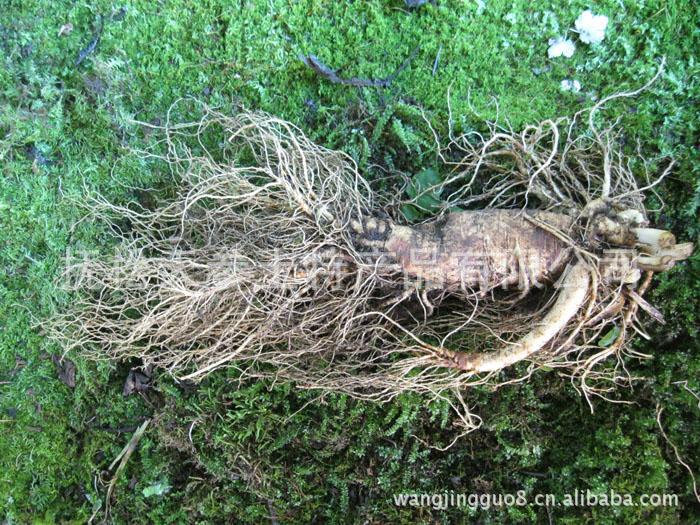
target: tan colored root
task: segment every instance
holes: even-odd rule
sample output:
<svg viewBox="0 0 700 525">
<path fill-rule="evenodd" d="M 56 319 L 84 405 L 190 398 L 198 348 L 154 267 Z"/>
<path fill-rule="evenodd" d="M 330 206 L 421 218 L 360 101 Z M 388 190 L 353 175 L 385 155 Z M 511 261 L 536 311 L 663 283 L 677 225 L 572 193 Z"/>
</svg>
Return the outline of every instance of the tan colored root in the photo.
<svg viewBox="0 0 700 525">
<path fill-rule="evenodd" d="M 637 236 L 637 242 L 649 245 L 657 249 L 665 249 L 672 248 L 676 243 L 675 236 L 670 232 L 664 230 L 649 228 L 636 228 L 631 231 Z"/>
<path fill-rule="evenodd" d="M 370 215 L 372 197 L 349 157 L 315 146 L 291 125 L 263 114 L 245 113 L 229 118 L 210 111 L 200 123 L 166 128 L 168 155 L 162 159 L 181 177 L 181 194 L 153 210 L 114 205 L 98 197 L 89 204 L 95 214 L 104 221 L 129 220 L 133 231 L 125 235 L 119 251 L 115 256 L 75 261 L 67 270 L 70 288 L 77 293 L 73 308 L 55 321 L 55 334 L 69 350 L 75 348 L 97 359 L 141 358 L 145 363 L 168 369 L 182 379 L 198 380 L 222 366 L 238 366 L 248 377 L 277 377 L 295 380 L 303 387 L 331 389 L 373 399 L 388 399 L 406 390 L 440 391 L 440 381 L 414 379 L 400 366 L 395 377 L 386 370 L 399 355 L 422 343 L 377 307 L 404 285 L 401 274 L 355 251 L 350 235 L 352 217 Z M 232 145 L 228 160 L 187 150 L 187 134 L 194 130 L 196 136 L 215 130 Z"/>
<path fill-rule="evenodd" d="M 164 140 L 141 154 L 155 162 L 163 162 L 178 178 L 179 193 L 149 210 L 135 205 L 118 206 L 96 196 L 88 203 L 95 216 L 111 224 L 121 243 L 116 255 L 72 261 L 66 273 L 74 305 L 53 323 L 53 334 L 68 350 L 77 349 L 97 359 L 137 358 L 169 370 L 181 379 L 199 380 L 220 367 L 236 367 L 243 377 L 294 380 L 299 387 L 344 392 L 358 398 L 386 401 L 407 390 L 454 403 L 466 429 L 479 424 L 462 397 L 446 395 L 477 384 L 504 384 L 523 380 L 540 367 L 556 368 L 578 381 L 587 395 L 603 395 L 628 380 L 622 358 L 634 353 L 625 345 L 638 309 L 625 291 L 636 279 L 615 283 L 597 272 L 603 255 L 588 242 L 585 208 L 602 196 L 609 180 L 608 204 L 645 218 L 644 197 L 627 162 L 615 145 L 618 132 L 611 128 L 586 134 L 577 120 L 550 120 L 517 133 L 492 125 L 489 138 L 473 134 L 452 138 L 449 145 L 451 174 L 442 186 L 448 207 L 531 208 L 569 214 L 583 225 L 566 231 L 552 224 L 537 224 L 567 245 L 579 260 L 566 279 L 582 285 L 559 291 L 549 287 L 522 300 L 520 292 L 491 290 L 486 296 L 470 289 L 433 290 L 376 254 L 368 254 L 356 244 L 356 221 L 379 212 L 377 203 L 391 200 L 370 191 L 350 157 L 315 145 L 291 124 L 261 113 L 243 113 L 230 117 L 205 108 L 201 122 L 160 127 Z M 445 350 L 477 357 L 467 373 L 445 365 Z M 613 346 L 603 348 L 598 343 L 614 325 L 622 329 Z M 226 144 L 212 153 L 206 143 Z M 528 367 L 507 368 L 521 361 L 529 361 Z M 661 251 L 653 256 L 675 256 Z"/>
<path fill-rule="evenodd" d="M 488 353 L 479 353 L 459 354 L 446 349 L 441 349 L 446 355 L 446 366 L 452 366 L 461 370 L 474 373 L 491 372 L 501 370 L 527 358 L 539 351 L 547 344 L 577 316 L 586 299 L 591 282 L 590 274 L 591 269 L 582 263 L 577 263 L 567 271 L 560 286 L 561 290 L 555 303 L 543 318 L 523 337 L 510 346 Z"/>
</svg>

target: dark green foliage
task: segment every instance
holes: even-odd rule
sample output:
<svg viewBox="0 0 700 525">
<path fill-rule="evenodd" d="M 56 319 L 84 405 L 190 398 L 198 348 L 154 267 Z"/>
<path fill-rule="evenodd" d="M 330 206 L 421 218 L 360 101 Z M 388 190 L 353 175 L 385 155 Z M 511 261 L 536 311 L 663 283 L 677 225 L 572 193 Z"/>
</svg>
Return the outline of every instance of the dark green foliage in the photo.
<svg viewBox="0 0 700 525">
<path fill-rule="evenodd" d="M 541 1 L 433 2 L 409 11 L 402 1 L 338 2 L 240 1 L 89 3 L 3 0 L 0 4 L 0 454 L 0 518 L 9 523 L 82 523 L 104 502 L 105 488 L 94 479 L 117 455 L 144 418 L 154 419 L 117 484 L 111 512 L 116 523 L 265 523 L 274 514 L 280 523 L 548 522 L 548 511 L 537 507 L 444 510 L 401 508 L 392 503 L 395 492 L 564 494 L 578 490 L 679 494 L 679 507 L 587 507 L 550 509 L 555 523 L 694 523 L 700 518 L 689 477 L 658 430 L 655 411 L 662 406 L 664 429 L 685 460 L 700 470 L 700 408 L 689 390 L 700 392 L 698 313 L 700 309 L 700 260 L 697 256 L 658 280 L 651 297 L 668 319 L 665 327 L 649 326 L 653 339 L 637 346 L 655 359 L 625 363 L 632 374 L 643 377 L 634 390 L 616 392 L 617 405 L 594 399 L 595 414 L 563 377 L 541 371 L 530 382 L 491 392 L 474 389 L 466 400 L 484 419 L 484 427 L 443 452 L 424 445 L 446 446 L 458 433 L 449 404 L 407 395 L 383 406 L 249 380 L 240 381 L 234 371 L 216 373 L 197 387 L 177 384 L 163 372 L 156 373 L 153 389 L 140 396 L 121 396 L 129 365 L 94 364 L 72 354 L 77 370 L 74 390 L 60 382 L 50 355 L 61 351 L 42 334 L 42 322 L 69 300 L 54 286 L 67 251 L 110 251 L 110 232 L 87 219 L 73 228 L 83 213 L 70 200 L 95 190 L 115 201 L 148 203 L 173 190 L 170 175 L 159 165 L 139 159 L 128 151 L 152 143 L 152 134 L 131 120 L 164 123 L 168 107 L 178 98 L 192 96 L 232 112 L 237 105 L 268 111 L 296 123 L 318 142 L 350 152 L 368 177 L 401 171 L 410 176 L 438 166 L 434 140 L 423 115 L 444 140 L 448 133 L 448 90 L 455 132 L 485 129 L 481 116 L 518 129 L 530 122 L 574 113 L 609 93 L 638 87 L 655 73 L 661 55 L 668 59 L 664 77 L 639 97 L 612 103 L 604 118 L 620 120 L 621 138 L 632 153 L 638 142 L 654 174 L 671 154 L 679 163 L 659 192 L 666 204 L 653 218 L 684 240 L 698 240 L 700 191 L 697 109 L 700 99 L 697 57 L 699 5 L 691 0 L 598 1 L 593 9 L 610 17 L 608 36 L 600 47 L 579 44 L 573 59 L 546 59 L 547 38 L 563 34 L 589 2 L 551 3 Z M 386 78 L 417 48 L 416 56 L 387 89 L 359 88 L 326 82 L 301 63 L 299 55 L 314 54 L 344 77 Z M 581 94 L 562 93 L 558 83 L 568 77 L 582 81 Z M 181 103 L 171 119 L 197 118 L 195 106 Z M 412 220 L 430 212 L 438 195 L 427 194 Z M 101 24 L 104 28 L 95 50 L 76 66 Z M 432 176 L 417 175 L 407 191 L 420 192 Z M 74 30 L 58 37 L 59 27 L 70 22 Z M 132 189 L 148 185 L 159 189 L 154 194 Z"/>
</svg>

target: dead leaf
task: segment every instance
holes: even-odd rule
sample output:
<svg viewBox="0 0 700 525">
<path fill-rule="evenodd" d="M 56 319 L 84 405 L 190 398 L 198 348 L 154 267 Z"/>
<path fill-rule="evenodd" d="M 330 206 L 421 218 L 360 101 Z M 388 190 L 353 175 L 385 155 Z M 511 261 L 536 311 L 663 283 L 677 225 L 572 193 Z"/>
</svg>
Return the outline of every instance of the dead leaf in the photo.
<svg viewBox="0 0 700 525">
<path fill-rule="evenodd" d="M 136 370 L 132 369 L 127 376 L 123 390 L 123 395 L 127 396 L 133 393 L 138 393 L 143 392 L 149 389 L 151 380 L 150 376 Z"/>
<path fill-rule="evenodd" d="M 63 25 L 62 25 L 58 32 L 59 37 L 63 36 L 68 35 L 73 31 L 74 27 L 72 23 L 67 23 Z"/>
<path fill-rule="evenodd" d="M 52 355 L 52 360 L 56 367 L 59 379 L 70 388 L 74 388 L 76 384 L 76 368 L 73 362 L 67 359 L 61 359 L 61 357 L 56 354 Z"/>
<path fill-rule="evenodd" d="M 101 37 L 104 27 L 104 22 L 102 17 L 99 17 L 99 25 L 94 33 L 92 38 L 88 45 L 79 52 L 78 57 L 75 63 L 76 66 L 81 64 L 85 59 L 95 51 L 100 41 Z"/>
</svg>

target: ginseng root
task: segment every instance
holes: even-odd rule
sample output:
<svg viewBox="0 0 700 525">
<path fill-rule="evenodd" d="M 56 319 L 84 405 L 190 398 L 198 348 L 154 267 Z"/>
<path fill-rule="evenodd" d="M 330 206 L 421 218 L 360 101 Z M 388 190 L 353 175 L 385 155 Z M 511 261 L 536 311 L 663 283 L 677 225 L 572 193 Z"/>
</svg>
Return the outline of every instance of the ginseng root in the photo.
<svg viewBox="0 0 700 525">
<path fill-rule="evenodd" d="M 544 317 L 523 337 L 510 346 L 490 353 L 459 353 L 448 350 L 442 350 L 446 356 L 445 366 L 450 366 L 469 372 L 490 372 L 497 371 L 514 364 L 529 357 L 540 350 L 571 322 L 579 313 L 588 294 L 591 281 L 590 270 L 585 264 L 577 263 L 567 273 L 561 284 L 561 290 L 554 304 Z"/>
<path fill-rule="evenodd" d="M 167 153 L 147 152 L 149 158 L 163 160 L 179 180 L 179 194 L 151 209 L 116 205 L 96 196 L 88 204 L 96 216 L 114 225 L 129 223 L 130 231 L 118 235 L 120 243 L 116 254 L 73 261 L 66 270 L 74 304 L 52 323 L 53 333 L 66 347 L 100 359 L 140 358 L 145 365 L 157 365 L 182 378 L 197 380 L 224 366 L 237 366 L 245 377 L 275 377 L 294 381 L 301 387 L 345 392 L 357 397 L 385 401 L 406 390 L 442 397 L 444 391 L 487 382 L 512 382 L 523 375 L 515 364 L 548 365 L 580 379 L 586 393 L 604 395 L 609 381 L 619 383 L 619 362 L 639 309 L 662 316 L 641 297 L 649 283 L 637 288 L 643 273 L 665 271 L 692 254 L 692 244 L 677 244 L 672 233 L 648 227 L 643 195 L 625 157 L 613 147 L 614 130 L 585 133 L 579 118 L 541 123 L 518 134 L 492 128 L 492 137 L 460 136 L 449 142 L 444 207 L 433 220 L 411 226 L 393 212 L 406 202 L 372 191 L 348 156 L 315 145 L 290 123 L 258 112 L 226 116 L 204 107 L 201 122 L 162 128 Z M 612 344 L 597 343 L 614 329 L 619 333 Z M 203 144 L 223 144 L 226 148 L 210 153 Z M 475 425 L 464 406 L 464 425 Z"/>
</svg>

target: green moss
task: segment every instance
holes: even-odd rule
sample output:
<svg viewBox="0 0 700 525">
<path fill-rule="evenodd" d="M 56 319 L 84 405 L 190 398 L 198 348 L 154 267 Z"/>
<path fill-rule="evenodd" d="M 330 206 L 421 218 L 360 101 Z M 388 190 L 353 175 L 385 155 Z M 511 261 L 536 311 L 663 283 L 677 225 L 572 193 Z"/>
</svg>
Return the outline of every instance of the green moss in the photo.
<svg viewBox="0 0 700 525">
<path fill-rule="evenodd" d="M 474 390 L 467 399 L 484 417 L 484 428 L 444 452 L 424 444 L 447 445 L 456 434 L 449 404 L 406 395 L 384 406 L 296 390 L 290 386 L 238 380 L 234 372 L 221 371 L 193 390 L 158 374 L 154 389 L 141 397 L 120 395 L 128 365 L 95 364 L 73 355 L 78 377 L 74 390 L 61 383 L 49 355 L 60 351 L 43 337 L 41 323 L 68 301 L 55 287 L 66 250 L 109 251 L 110 233 L 88 219 L 72 227 L 83 215 L 71 199 L 95 190 L 120 203 L 146 198 L 130 187 L 155 185 L 165 195 L 173 186 L 160 166 L 137 159 L 127 150 L 153 141 L 133 120 L 164 122 L 167 110 L 177 98 L 193 96 L 230 112 L 239 105 L 268 111 L 294 122 L 322 144 L 348 151 L 370 178 L 377 167 L 415 174 L 436 165 L 435 148 L 424 115 L 442 138 L 448 135 L 448 98 L 456 131 L 483 130 L 486 117 L 517 129 L 530 122 L 574 113 L 606 94 L 637 87 L 653 76 L 663 55 L 668 63 L 663 77 L 642 95 L 611 104 L 605 118 L 618 119 L 630 151 L 638 144 L 657 169 L 670 154 L 678 166 L 649 205 L 666 204 L 653 218 L 690 241 L 698 236 L 700 193 L 697 105 L 700 101 L 697 24 L 700 7 L 690 0 L 600 1 L 592 8 L 611 17 L 608 35 L 602 46 L 579 45 L 573 59 L 546 59 L 547 38 L 564 34 L 588 2 L 551 5 L 542 1 L 435 2 L 410 10 L 401 1 L 335 2 L 242 1 L 86 3 L 8 0 L 0 11 L 0 448 L 0 516 L 10 523 L 83 523 L 105 497 L 94 477 L 107 468 L 145 416 L 155 419 L 117 483 L 111 514 L 116 523 L 261 522 L 274 512 L 279 522 L 548 522 L 547 510 L 535 507 L 433 510 L 395 507 L 391 495 L 401 492 L 551 492 L 559 496 L 576 489 L 679 493 L 678 508 L 554 508 L 550 517 L 562 523 L 690 523 L 698 518 L 689 478 L 656 428 L 656 405 L 664 407 L 663 427 L 684 458 L 697 467 L 700 445 L 697 400 L 678 381 L 699 392 L 698 315 L 700 299 L 698 256 L 659 280 L 652 297 L 668 319 L 665 327 L 650 327 L 653 339 L 638 346 L 654 360 L 625 363 L 631 373 L 645 378 L 634 391 L 618 391 L 616 399 L 633 405 L 595 402 L 595 415 L 564 379 L 551 372 L 536 375 L 530 383 L 493 392 Z M 327 83 L 300 62 L 300 54 L 314 54 L 345 77 L 385 78 L 393 73 L 416 49 L 415 56 L 386 90 Z M 97 31 L 100 16 L 105 28 L 95 51 L 76 67 L 76 58 Z M 561 93 L 559 82 L 574 77 L 582 83 L 582 94 Z M 196 118 L 194 106 L 181 103 L 171 118 Z M 58 29 L 71 22 L 74 31 L 59 38 Z M 153 486 L 171 487 L 160 495 L 143 490 Z"/>
</svg>

